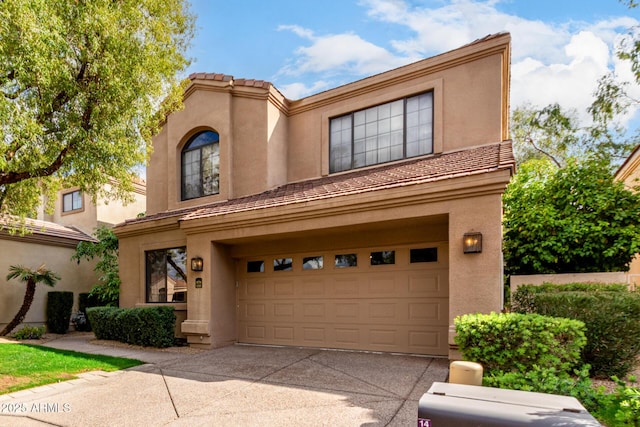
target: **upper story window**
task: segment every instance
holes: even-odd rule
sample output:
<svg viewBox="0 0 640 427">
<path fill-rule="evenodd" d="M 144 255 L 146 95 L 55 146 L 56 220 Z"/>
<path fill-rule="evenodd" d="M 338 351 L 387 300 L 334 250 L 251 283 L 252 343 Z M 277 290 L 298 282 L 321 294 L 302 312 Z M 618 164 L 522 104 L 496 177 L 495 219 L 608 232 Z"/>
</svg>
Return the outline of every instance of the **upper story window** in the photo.
<svg viewBox="0 0 640 427">
<path fill-rule="evenodd" d="M 331 119 L 330 124 L 330 172 L 333 173 L 426 154 L 433 153 L 433 91 L 383 104 Z"/>
<path fill-rule="evenodd" d="M 219 137 L 218 133 L 211 131 L 204 131 L 193 136 L 188 142 L 182 150 L 181 177 L 182 188 L 181 191 L 181 200 L 186 200 L 219 193 L 219 167 L 220 163 L 219 152 Z"/>
<path fill-rule="evenodd" d="M 80 210 L 83 208 L 83 199 L 81 190 L 77 190 L 72 192 L 64 194 L 62 197 L 63 199 L 63 205 L 62 209 L 63 213 L 68 212 Z"/>
</svg>

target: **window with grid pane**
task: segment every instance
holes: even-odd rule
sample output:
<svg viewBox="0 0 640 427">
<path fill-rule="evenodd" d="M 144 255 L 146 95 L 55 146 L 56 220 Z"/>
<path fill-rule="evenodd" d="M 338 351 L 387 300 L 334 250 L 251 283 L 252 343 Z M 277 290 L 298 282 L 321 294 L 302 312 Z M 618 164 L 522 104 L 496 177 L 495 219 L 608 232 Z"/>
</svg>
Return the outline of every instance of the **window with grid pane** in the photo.
<svg viewBox="0 0 640 427">
<path fill-rule="evenodd" d="M 204 131 L 193 136 L 182 151 L 182 190 L 181 199 L 186 200 L 219 193 L 219 166 L 220 162 L 219 153 L 219 137 L 218 133 L 211 131 Z"/>
<path fill-rule="evenodd" d="M 337 172 L 432 153 L 433 151 L 433 92 L 427 92 L 422 94 L 383 104 L 331 119 L 330 124 L 330 172 Z"/>
</svg>

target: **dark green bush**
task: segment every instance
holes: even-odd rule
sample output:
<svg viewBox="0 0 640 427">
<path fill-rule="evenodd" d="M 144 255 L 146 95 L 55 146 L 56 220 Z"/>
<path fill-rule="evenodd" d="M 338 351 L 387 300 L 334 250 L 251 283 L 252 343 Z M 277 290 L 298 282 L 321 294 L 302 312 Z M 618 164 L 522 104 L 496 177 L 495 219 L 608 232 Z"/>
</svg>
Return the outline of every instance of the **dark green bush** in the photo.
<svg viewBox="0 0 640 427">
<path fill-rule="evenodd" d="M 176 318 L 173 307 L 164 306 L 137 308 L 93 307 L 87 310 L 96 338 L 101 339 L 116 340 L 131 344 L 158 347 L 168 347 L 174 344 L 175 324 Z"/>
<path fill-rule="evenodd" d="M 119 335 L 116 329 L 116 317 L 120 309 L 113 307 L 92 307 L 87 309 L 87 315 L 92 327 L 94 333 L 97 339 L 112 340 L 118 340 Z"/>
<path fill-rule="evenodd" d="M 48 293 L 46 314 L 47 316 L 47 327 L 50 332 L 55 333 L 63 334 L 67 332 L 69 328 L 70 321 L 73 305 L 73 292 L 65 291 L 53 291 Z"/>
<path fill-rule="evenodd" d="M 640 351 L 640 294 L 636 292 L 562 292 L 560 293 L 539 293 L 535 295 L 534 304 L 537 313 L 550 316 L 562 316 L 583 321 L 586 326 L 587 343 L 582 352 L 582 361 L 592 366 L 592 376 L 607 378 L 613 376 L 624 377 L 634 368 Z"/>
<path fill-rule="evenodd" d="M 38 327 L 26 325 L 12 335 L 16 339 L 20 340 L 33 339 L 37 339 L 41 338 L 44 333 L 46 329 L 44 325 Z"/>
<path fill-rule="evenodd" d="M 580 359 L 580 353 L 586 342 L 584 331 L 584 323 L 576 320 L 567 319 L 530 314 L 509 313 L 501 314 L 492 313 L 490 314 L 470 314 L 459 316 L 454 320 L 456 333 L 455 341 L 465 360 L 475 361 L 483 365 L 485 371 L 490 373 L 494 371 L 509 372 L 525 372 L 536 366 L 542 369 L 554 369 L 558 372 L 570 373 Z"/>
<path fill-rule="evenodd" d="M 506 372 L 495 371 L 483 377 L 483 386 L 494 387 L 570 396 L 577 398 L 590 413 L 601 408 L 607 401 L 603 387 L 595 389 L 589 376 L 589 365 L 584 365 L 581 369 L 577 369 L 572 373 L 562 372 L 558 373 L 555 369 L 545 369 L 535 366 L 525 372 Z"/>
<path fill-rule="evenodd" d="M 583 283 L 572 283 L 559 285 L 557 284 L 545 283 L 541 285 L 520 285 L 512 297 L 511 304 L 512 311 L 522 313 L 532 313 L 536 312 L 534 299 L 537 294 L 544 293 L 575 292 L 589 292 L 593 293 L 610 292 L 628 292 L 628 286 L 624 284 Z"/>
</svg>

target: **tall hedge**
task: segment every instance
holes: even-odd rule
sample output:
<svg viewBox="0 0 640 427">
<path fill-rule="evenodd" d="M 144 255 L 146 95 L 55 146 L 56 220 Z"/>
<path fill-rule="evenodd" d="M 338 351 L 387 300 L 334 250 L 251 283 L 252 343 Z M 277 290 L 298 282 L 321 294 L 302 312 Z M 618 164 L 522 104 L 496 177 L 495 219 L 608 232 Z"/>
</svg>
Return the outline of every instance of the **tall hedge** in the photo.
<svg viewBox="0 0 640 427">
<path fill-rule="evenodd" d="M 532 285 L 528 284 L 519 286 L 512 298 L 512 311 L 522 313 L 532 313 L 536 312 L 535 303 L 535 295 L 542 293 L 579 292 L 599 293 L 604 292 L 628 292 L 628 286 L 624 284 L 584 283 L 574 283 L 562 284 L 544 283 L 541 285 Z"/>
<path fill-rule="evenodd" d="M 640 295 L 636 292 L 602 292 L 598 293 L 580 292 L 563 292 L 561 293 L 541 293 L 536 295 L 535 300 L 536 312 L 545 315 L 566 317 L 583 321 L 586 326 L 587 343 L 582 352 L 582 360 L 591 366 L 591 372 L 593 376 L 606 377 L 617 376 L 622 378 L 632 371 L 640 354 Z"/>
<path fill-rule="evenodd" d="M 47 299 L 47 307 L 46 311 L 47 319 L 47 326 L 49 331 L 53 333 L 63 334 L 67 332 L 69 328 L 70 321 L 73 305 L 73 292 L 67 291 L 54 291 L 48 292 Z"/>
<path fill-rule="evenodd" d="M 158 347 L 170 347 L 174 342 L 176 316 L 172 307 L 163 306 L 155 307 L 131 308 L 97 307 L 88 308 L 87 313 L 97 339 L 115 340 L 136 345 Z"/>
</svg>

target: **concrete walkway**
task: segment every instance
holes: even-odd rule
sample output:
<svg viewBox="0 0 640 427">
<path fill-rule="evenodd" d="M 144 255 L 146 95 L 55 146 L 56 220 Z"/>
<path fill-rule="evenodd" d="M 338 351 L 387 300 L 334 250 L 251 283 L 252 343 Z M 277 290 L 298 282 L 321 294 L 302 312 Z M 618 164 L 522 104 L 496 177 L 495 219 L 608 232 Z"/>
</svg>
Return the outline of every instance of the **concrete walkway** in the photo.
<svg viewBox="0 0 640 427">
<path fill-rule="evenodd" d="M 91 334 L 65 336 L 45 344 L 50 347 L 133 358 L 148 363 L 125 371 L 83 374 L 79 379 L 0 396 L 0 426 L 291 426 L 416 426 L 418 401 L 434 381 L 445 381 L 448 373 L 448 360 L 398 355 L 307 349 L 237 345 L 193 354 L 103 346 L 90 343 Z"/>
</svg>

